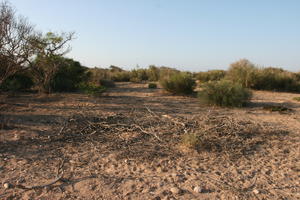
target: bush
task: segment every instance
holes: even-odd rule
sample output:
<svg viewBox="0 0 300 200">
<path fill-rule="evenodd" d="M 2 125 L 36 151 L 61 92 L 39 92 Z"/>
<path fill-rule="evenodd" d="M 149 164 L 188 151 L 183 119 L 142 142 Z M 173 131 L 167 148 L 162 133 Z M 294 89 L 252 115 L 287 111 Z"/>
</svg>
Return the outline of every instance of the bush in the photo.
<svg viewBox="0 0 300 200">
<path fill-rule="evenodd" d="M 157 84 L 155 83 L 149 83 L 148 86 L 149 89 L 156 89 L 157 88 Z"/>
<path fill-rule="evenodd" d="M 300 102 L 300 97 L 294 97 L 293 100 L 298 101 Z"/>
<path fill-rule="evenodd" d="M 88 72 L 88 68 L 83 66 L 78 62 L 71 59 L 63 58 L 62 57 L 63 61 L 58 71 L 55 75 L 52 81 L 51 82 L 51 88 L 53 91 L 60 92 L 70 92 L 75 91 L 79 89 L 78 87 L 80 83 L 85 82 L 88 80 L 91 74 Z"/>
<path fill-rule="evenodd" d="M 198 95 L 200 99 L 200 101 L 211 105 L 225 106 L 232 107 L 240 107 L 244 105 L 250 98 L 251 97 L 251 93 L 248 89 L 244 88 L 241 84 L 232 82 L 227 80 L 222 80 L 218 81 L 208 82 L 202 85 L 202 89 L 199 93 Z"/>
<path fill-rule="evenodd" d="M 200 143 L 200 139 L 198 135 L 189 133 L 187 133 L 183 135 L 182 136 L 181 140 L 183 145 L 186 147 L 193 149 L 197 149 L 199 147 Z"/>
<path fill-rule="evenodd" d="M 181 72 L 182 73 L 177 73 L 165 78 L 160 81 L 161 85 L 165 90 L 174 94 L 192 94 L 195 86 L 195 81 L 190 74 Z"/>
<path fill-rule="evenodd" d="M 80 91 L 81 91 L 89 95 L 94 96 L 101 96 L 101 94 L 107 89 L 103 86 L 99 86 L 91 84 L 86 84 L 84 83 L 79 85 Z"/>
<path fill-rule="evenodd" d="M 197 80 L 199 80 L 201 82 L 216 81 L 220 80 L 224 78 L 226 73 L 224 70 L 209 70 L 211 71 L 203 72 L 199 72 L 196 76 Z"/>
<path fill-rule="evenodd" d="M 264 90 L 273 90 L 280 91 L 295 92 L 299 92 L 300 90 L 300 82 L 297 78 L 297 76 L 295 73 L 289 72 L 279 68 L 274 68 L 268 67 L 270 68 L 266 68 L 257 70 L 256 78 L 252 87 L 253 89 Z"/>
<path fill-rule="evenodd" d="M 140 83 L 143 81 L 137 77 L 131 77 L 130 80 L 130 82 L 135 83 Z"/>
<path fill-rule="evenodd" d="M 111 73 L 111 78 L 113 81 L 120 82 L 129 82 L 131 77 L 131 76 L 130 72 L 122 71 L 124 72 L 116 72 L 112 74 Z"/>
<path fill-rule="evenodd" d="M 239 83 L 244 87 L 250 88 L 251 87 L 254 85 L 254 82 L 256 78 L 256 69 L 254 64 L 253 64 L 249 61 L 245 59 L 242 59 L 234 63 L 232 63 L 226 75 L 226 79 L 227 79 L 235 83 Z"/>
<path fill-rule="evenodd" d="M 1 90 L 6 91 L 13 91 L 11 92 L 24 91 L 30 89 L 34 84 L 32 77 L 26 73 L 20 73 L 16 74 L 7 78 L 2 84 L 0 87 Z"/>
<path fill-rule="evenodd" d="M 112 88 L 116 86 L 114 82 L 115 81 L 104 79 L 102 80 L 100 80 L 99 83 L 100 85 L 105 87 L 108 88 Z"/>
</svg>

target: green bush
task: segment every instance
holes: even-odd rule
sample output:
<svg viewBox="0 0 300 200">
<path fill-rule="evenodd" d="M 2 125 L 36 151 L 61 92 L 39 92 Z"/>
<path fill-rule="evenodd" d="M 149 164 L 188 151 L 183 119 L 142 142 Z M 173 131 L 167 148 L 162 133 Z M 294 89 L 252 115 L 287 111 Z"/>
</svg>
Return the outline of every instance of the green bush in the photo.
<svg viewBox="0 0 300 200">
<path fill-rule="evenodd" d="M 229 69 L 226 74 L 226 76 L 225 78 L 235 83 L 239 83 L 243 86 L 249 88 L 253 86 L 256 79 L 256 69 L 254 64 L 253 64 L 249 61 L 245 59 L 241 59 L 241 60 L 231 64 Z"/>
<path fill-rule="evenodd" d="M 224 78 L 226 73 L 224 70 L 209 70 L 211 71 L 203 72 L 199 72 L 196 76 L 197 80 L 198 80 L 203 83 L 204 82 L 212 81 L 216 81 L 220 80 Z"/>
<path fill-rule="evenodd" d="M 156 89 L 157 88 L 157 84 L 155 83 L 148 83 L 148 88 L 151 89 Z"/>
<path fill-rule="evenodd" d="M 111 74 L 111 78 L 113 81 L 120 82 L 129 82 L 131 77 L 131 73 L 126 71 L 122 71 L 124 72 L 115 72 Z"/>
<path fill-rule="evenodd" d="M 198 93 L 198 97 L 199 97 L 201 102 L 206 103 L 212 105 L 224 106 L 233 107 L 240 107 L 244 105 L 250 98 L 251 97 L 251 93 L 248 89 L 244 88 L 241 84 L 232 82 L 227 80 L 219 80 L 221 81 L 216 81 L 204 83 L 202 86 L 202 90 Z"/>
<path fill-rule="evenodd" d="M 91 74 L 88 72 L 88 68 L 83 66 L 78 62 L 71 59 L 63 58 L 63 62 L 59 68 L 59 70 L 55 75 L 52 81 L 51 82 L 51 88 L 53 91 L 60 92 L 70 92 L 75 91 L 79 89 L 78 87 L 80 83 L 85 82 L 87 82 Z"/>
<path fill-rule="evenodd" d="M 32 77 L 27 73 L 20 73 L 16 74 L 7 78 L 2 84 L 0 87 L 1 90 L 6 91 L 16 92 L 20 91 L 24 91 L 30 89 L 34 84 Z"/>
<path fill-rule="evenodd" d="M 103 86 L 99 86 L 91 84 L 87 84 L 83 83 L 79 85 L 79 87 L 80 91 L 92 96 L 101 96 L 101 94 L 107 89 Z"/>
<path fill-rule="evenodd" d="M 293 100 L 298 101 L 300 102 L 300 97 L 294 97 Z"/>
<path fill-rule="evenodd" d="M 100 80 L 99 83 L 100 85 L 105 87 L 108 88 L 112 88 L 116 86 L 114 82 L 115 81 L 104 79 L 102 80 Z"/>
<path fill-rule="evenodd" d="M 274 90 L 278 91 L 295 92 L 300 92 L 300 82 L 297 77 L 296 73 L 289 72 L 279 68 L 274 68 L 268 67 L 270 68 L 265 68 L 257 70 L 256 75 L 256 77 L 253 85 L 252 86 L 253 89 L 264 90 Z"/>
<path fill-rule="evenodd" d="M 161 85 L 165 90 L 174 94 L 192 94 L 195 86 L 195 81 L 190 74 L 182 72 L 180 73 L 176 73 L 174 74 L 169 77 L 163 78 L 160 82 Z"/>
<path fill-rule="evenodd" d="M 143 81 L 137 77 L 131 77 L 130 80 L 130 82 L 135 83 L 140 83 Z"/>
</svg>

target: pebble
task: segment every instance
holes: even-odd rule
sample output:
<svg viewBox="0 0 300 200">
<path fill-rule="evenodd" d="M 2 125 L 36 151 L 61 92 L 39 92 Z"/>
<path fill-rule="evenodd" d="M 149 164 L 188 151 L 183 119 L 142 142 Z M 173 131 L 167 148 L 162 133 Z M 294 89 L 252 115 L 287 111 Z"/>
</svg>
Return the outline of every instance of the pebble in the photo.
<svg viewBox="0 0 300 200">
<path fill-rule="evenodd" d="M 259 190 L 255 189 L 253 191 L 254 194 L 259 194 Z"/>
<path fill-rule="evenodd" d="M 169 190 L 174 194 L 178 194 L 182 191 L 177 187 L 173 187 Z"/>
<path fill-rule="evenodd" d="M 5 189 L 9 189 L 11 185 L 8 183 L 4 183 L 3 186 Z"/>
<path fill-rule="evenodd" d="M 194 192 L 201 193 L 202 192 L 202 188 L 198 186 L 194 187 L 193 191 L 194 189 Z"/>
</svg>

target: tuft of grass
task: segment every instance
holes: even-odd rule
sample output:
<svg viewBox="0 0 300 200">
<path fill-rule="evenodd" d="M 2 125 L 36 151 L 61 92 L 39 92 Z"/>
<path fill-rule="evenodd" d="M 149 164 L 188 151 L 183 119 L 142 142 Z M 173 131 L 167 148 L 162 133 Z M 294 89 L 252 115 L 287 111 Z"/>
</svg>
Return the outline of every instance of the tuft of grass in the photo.
<svg viewBox="0 0 300 200">
<path fill-rule="evenodd" d="M 198 135 L 194 133 L 187 133 L 183 135 L 182 136 L 181 141 L 184 146 L 191 149 L 198 149 L 200 144 L 200 140 Z"/>
<path fill-rule="evenodd" d="M 202 85 L 202 89 L 203 90 L 199 91 L 198 96 L 201 102 L 211 105 L 223 106 L 228 107 L 242 107 L 248 102 L 252 95 L 251 91 L 248 89 L 243 87 L 241 84 L 232 82 L 227 80 L 221 80 L 219 81 L 214 81 L 205 83 Z"/>
<path fill-rule="evenodd" d="M 157 88 L 157 84 L 155 83 L 149 83 L 148 86 L 149 89 L 156 89 Z"/>
<path fill-rule="evenodd" d="M 298 101 L 300 102 L 300 97 L 294 97 L 293 100 Z"/>
</svg>

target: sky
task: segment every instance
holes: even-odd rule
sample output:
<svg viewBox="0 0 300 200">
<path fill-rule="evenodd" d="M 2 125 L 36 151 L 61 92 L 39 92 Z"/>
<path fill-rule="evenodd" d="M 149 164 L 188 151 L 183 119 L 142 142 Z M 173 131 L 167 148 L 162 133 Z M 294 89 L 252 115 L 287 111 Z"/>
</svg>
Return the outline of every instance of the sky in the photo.
<svg viewBox="0 0 300 200">
<path fill-rule="evenodd" d="M 138 67 L 147 67 L 152 64 L 159 66 L 168 66 L 183 70 L 196 71 L 204 71 L 214 69 L 227 69 L 232 62 L 245 58 L 262 67 L 274 66 L 293 71 L 300 71 L 300 0 L 295 0 L 12 0 L 8 1 L 16 8 L 18 14 L 25 16 L 40 31 L 68 32 L 75 31 L 76 39 L 71 42 L 72 50 L 67 56 L 79 61 L 84 65 L 90 67 L 107 67 L 114 65 L 127 69 Z"/>
</svg>

